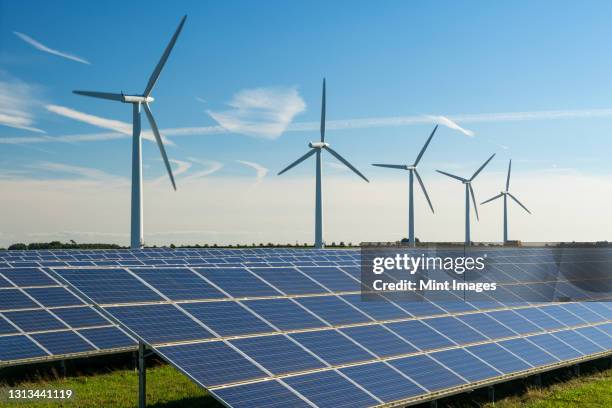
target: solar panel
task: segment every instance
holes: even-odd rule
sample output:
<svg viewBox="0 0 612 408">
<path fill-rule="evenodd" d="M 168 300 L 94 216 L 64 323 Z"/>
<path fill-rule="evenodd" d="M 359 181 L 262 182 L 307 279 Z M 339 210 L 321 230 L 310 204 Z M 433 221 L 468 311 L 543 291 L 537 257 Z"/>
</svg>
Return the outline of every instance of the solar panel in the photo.
<svg viewBox="0 0 612 408">
<path fill-rule="evenodd" d="M 279 406 L 277 397 L 290 406 L 367 406 L 420 400 L 435 392 L 450 392 L 477 382 L 492 381 L 537 369 L 609 353 L 612 348 L 612 309 L 602 303 L 529 304 L 520 296 L 527 296 L 523 289 L 512 287 L 512 301 L 432 301 L 415 294 L 411 301 L 391 294 L 368 299 L 360 294 L 359 251 L 280 249 L 223 250 L 63 251 L 13 254 L 0 256 L 14 270 L 16 265 L 85 262 L 94 267 L 54 266 L 51 276 L 39 268 L 34 269 L 48 278 L 59 275 L 61 283 L 51 278 L 53 290 L 46 290 L 45 278 L 25 277 L 26 286 L 13 287 L 12 279 L 6 279 L 1 293 L 20 293 L 4 302 L 15 309 L 0 309 L 0 339 L 11 347 L 10 353 L 34 358 L 98 352 L 124 347 L 132 339 L 86 304 L 92 300 L 126 331 L 146 342 L 153 350 L 228 406 Z M 546 252 L 530 249 L 495 252 L 489 259 L 506 272 L 507 280 L 516 284 L 516 277 L 532 279 L 559 272 L 543 262 L 554 262 Z M 28 319 L 20 319 L 27 330 L 22 335 L 15 315 L 31 309 L 47 313 L 62 324 L 63 329 L 27 326 Z M 572 288 L 572 284 L 552 286 L 533 282 L 528 296 L 553 289 L 564 296 L 575 291 L 590 299 L 594 294 Z M 85 300 L 72 305 L 72 289 Z M 0 363 L 8 359 L 0 353 Z"/>
</svg>

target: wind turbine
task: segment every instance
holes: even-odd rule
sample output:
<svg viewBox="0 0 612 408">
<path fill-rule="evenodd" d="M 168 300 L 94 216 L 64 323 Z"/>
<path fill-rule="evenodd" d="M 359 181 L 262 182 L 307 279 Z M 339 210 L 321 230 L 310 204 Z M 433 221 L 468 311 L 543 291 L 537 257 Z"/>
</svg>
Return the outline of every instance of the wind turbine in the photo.
<svg viewBox="0 0 612 408">
<path fill-rule="evenodd" d="M 507 199 L 508 195 L 511 198 L 519 205 L 528 213 L 531 214 L 531 212 L 513 195 L 509 192 L 509 188 L 511 171 L 511 166 L 512 160 L 509 161 L 507 178 L 505 191 L 499 192 L 501 193 L 487 200 L 482 202 L 481 205 L 495 200 L 503 196 L 504 210 L 504 223 L 503 242 L 504 244 L 508 242 L 508 222 Z"/>
<path fill-rule="evenodd" d="M 176 186 L 172 171 L 158 127 L 149 106 L 154 100 L 151 93 L 184 25 L 187 16 L 185 15 L 181 20 L 179 25 L 150 77 L 143 94 L 129 95 L 112 93 L 89 91 L 72 91 L 76 94 L 132 104 L 133 116 L 132 161 L 131 220 L 131 249 L 140 249 L 144 245 L 143 236 L 143 211 L 142 180 L 141 125 L 141 106 L 143 107 L 154 135 L 174 190 L 176 190 Z"/>
<path fill-rule="evenodd" d="M 415 175 L 417 179 L 433 214 L 435 212 L 423 182 L 417 170 L 417 166 L 434 135 L 439 125 L 436 125 L 418 155 L 415 161 L 412 165 L 379 164 L 372 164 L 373 166 L 396 169 L 405 170 L 409 171 L 409 245 L 415 247 L 414 220 L 413 186 L 414 178 Z"/>
<path fill-rule="evenodd" d="M 465 210 L 466 208 L 465 217 L 465 245 L 471 245 L 470 232 L 470 195 L 474 206 L 474 210 L 478 221 L 479 218 L 475 196 L 472 185 L 471 184 L 476 177 L 493 158 L 496 154 L 493 154 L 484 162 L 472 176 L 471 178 L 467 179 L 446 172 L 439 170 L 435 170 L 438 172 L 445 175 L 460 181 L 465 185 Z"/>
<path fill-rule="evenodd" d="M 322 190 L 321 186 L 322 176 L 322 170 L 321 155 L 323 150 L 327 151 L 351 170 L 367 182 L 370 181 L 351 164 L 338 153 L 330 147 L 329 143 L 325 142 L 325 127 L 326 105 L 326 86 L 325 79 L 323 79 L 321 119 L 320 126 L 320 142 L 309 142 L 310 150 L 277 174 L 280 175 L 297 165 L 311 156 L 316 154 L 316 185 L 315 208 L 315 248 L 323 248 L 322 198 Z"/>
</svg>

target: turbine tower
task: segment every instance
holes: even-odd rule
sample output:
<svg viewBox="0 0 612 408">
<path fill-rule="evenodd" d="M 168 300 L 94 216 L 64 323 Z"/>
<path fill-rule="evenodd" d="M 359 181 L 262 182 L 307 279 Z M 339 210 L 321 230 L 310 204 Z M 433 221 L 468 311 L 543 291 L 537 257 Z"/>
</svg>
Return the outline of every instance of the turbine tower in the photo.
<svg viewBox="0 0 612 408">
<path fill-rule="evenodd" d="M 338 153 L 330 147 L 329 143 L 325 142 L 325 127 L 326 105 L 326 86 L 325 79 L 323 79 L 321 116 L 320 129 L 320 142 L 309 142 L 310 150 L 277 174 L 280 175 L 297 165 L 311 156 L 316 154 L 316 183 L 315 206 L 315 239 L 314 244 L 315 248 L 323 248 L 324 245 L 323 240 L 322 203 L 322 166 L 321 155 L 323 150 L 327 151 L 351 170 L 367 182 L 370 181 L 351 164 Z"/>
<path fill-rule="evenodd" d="M 132 180 L 131 203 L 131 234 L 130 245 L 132 249 L 142 248 L 144 244 L 143 237 L 143 205 L 142 186 L 143 180 L 142 176 L 141 129 L 141 106 L 144 110 L 154 135 L 174 190 L 176 190 L 176 186 L 172 171 L 158 127 L 149 106 L 154 100 L 151 93 L 184 25 L 187 16 L 185 15 L 181 20 L 179 25 L 166 48 L 162 56 L 150 77 L 143 93 L 134 95 L 89 91 L 72 91 L 76 94 L 132 104 L 133 120 L 132 153 Z"/>
<path fill-rule="evenodd" d="M 413 185 L 415 175 L 433 214 L 435 212 L 423 182 L 417 170 L 417 166 L 434 135 L 439 125 L 436 125 L 418 155 L 415 161 L 412 165 L 379 164 L 372 164 L 373 166 L 396 169 L 405 170 L 409 171 L 409 245 L 415 248 L 414 219 Z"/>
<path fill-rule="evenodd" d="M 508 196 L 524 209 L 527 213 L 531 214 L 531 212 L 513 195 L 509 192 L 510 179 L 511 171 L 511 167 L 512 159 L 509 162 L 507 178 L 505 191 L 499 192 L 501 193 L 487 200 L 482 202 L 481 205 L 495 200 L 503 196 L 503 204 L 504 202 L 503 211 L 504 216 L 503 225 L 503 242 L 505 245 L 508 241 L 508 221 L 507 200 Z"/>
<path fill-rule="evenodd" d="M 465 186 L 465 245 L 471 245 L 470 230 L 470 195 L 474 206 L 474 210 L 478 221 L 479 219 L 477 205 L 473 188 L 471 184 L 476 177 L 493 158 L 496 154 L 493 154 L 484 162 L 472 176 L 471 178 L 467 179 L 445 172 L 440 170 L 436 170 L 436 171 L 449 177 L 453 178 L 462 182 Z"/>
</svg>

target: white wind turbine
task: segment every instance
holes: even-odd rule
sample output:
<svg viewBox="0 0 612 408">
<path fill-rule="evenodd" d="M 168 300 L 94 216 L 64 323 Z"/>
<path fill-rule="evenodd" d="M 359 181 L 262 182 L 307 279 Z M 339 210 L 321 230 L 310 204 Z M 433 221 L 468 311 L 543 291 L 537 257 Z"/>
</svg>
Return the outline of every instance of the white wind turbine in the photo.
<svg viewBox="0 0 612 408">
<path fill-rule="evenodd" d="M 132 104 L 133 114 L 132 168 L 131 215 L 131 233 L 130 246 L 134 249 L 140 248 L 144 245 L 143 234 L 143 220 L 142 173 L 141 132 L 141 106 L 143 107 L 154 135 L 174 190 L 176 190 L 176 186 L 172 171 L 159 130 L 149 106 L 154 100 L 151 93 L 184 25 L 187 16 L 183 16 L 179 25 L 166 48 L 162 56 L 150 77 L 143 94 L 131 95 L 90 91 L 72 91 L 76 94 Z"/>
<path fill-rule="evenodd" d="M 324 149 L 331 154 L 355 173 L 367 182 L 370 181 L 351 164 L 338 153 L 330 147 L 329 143 L 325 142 L 325 126 L 326 104 L 326 90 L 325 79 L 323 79 L 322 102 L 320 129 L 320 142 L 309 142 L 310 150 L 277 174 L 280 175 L 297 165 L 311 156 L 316 154 L 316 186 L 315 209 L 315 240 L 314 244 L 315 248 L 324 248 L 323 238 L 322 207 L 322 171 L 321 154 Z"/>
<path fill-rule="evenodd" d="M 496 154 L 492 154 L 480 167 L 472 176 L 469 180 L 440 170 L 435 170 L 438 172 L 445 175 L 460 181 L 465 185 L 465 245 L 471 245 L 470 230 L 470 195 L 474 206 L 474 210 L 478 221 L 479 218 L 475 196 L 471 183 L 476 177 L 493 158 Z"/>
<path fill-rule="evenodd" d="M 511 171 L 511 166 L 512 160 L 510 160 L 509 164 L 505 191 L 499 192 L 501 193 L 487 200 L 482 202 L 481 205 L 495 200 L 503 196 L 503 204 L 504 202 L 503 211 L 504 216 L 503 225 L 503 242 L 504 244 L 508 242 L 508 222 L 507 199 L 508 196 L 513 199 L 516 203 L 522 207 L 527 213 L 531 214 L 531 212 L 513 195 L 509 192 L 509 188 Z"/>
<path fill-rule="evenodd" d="M 417 166 L 434 135 L 438 127 L 437 124 L 419 153 L 415 161 L 412 165 L 379 164 L 372 164 L 373 166 L 396 169 L 405 170 L 409 171 L 409 245 L 415 247 L 414 218 L 414 203 L 413 190 L 414 177 L 415 175 L 433 214 L 434 210 L 424 184 L 417 170 Z"/>
</svg>

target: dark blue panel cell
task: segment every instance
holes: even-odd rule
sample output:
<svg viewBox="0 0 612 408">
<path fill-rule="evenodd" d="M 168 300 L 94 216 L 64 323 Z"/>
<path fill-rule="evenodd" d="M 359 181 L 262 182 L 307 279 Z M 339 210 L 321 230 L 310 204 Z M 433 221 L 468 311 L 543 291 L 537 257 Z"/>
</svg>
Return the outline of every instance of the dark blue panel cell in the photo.
<svg viewBox="0 0 612 408">
<path fill-rule="evenodd" d="M 22 287 L 27 286 L 42 286 L 57 285 L 57 283 L 46 274 L 37 268 L 3 268 L 0 272 L 7 278 L 15 284 Z"/>
<path fill-rule="evenodd" d="M 458 344 L 463 344 L 486 340 L 486 338 L 459 320 L 453 317 L 441 317 L 437 318 L 423 320 L 423 322 L 432 327 Z"/>
<path fill-rule="evenodd" d="M 474 382 L 487 379 L 501 375 L 502 374 L 463 349 L 451 349 L 430 354 L 430 356 L 442 364 L 470 382 Z"/>
<path fill-rule="evenodd" d="M 285 407 L 305 408 L 311 406 L 294 393 L 277 381 L 265 381 L 263 382 L 246 384 L 237 386 L 219 389 L 212 392 L 217 398 L 225 402 L 227 406 L 238 407 L 277 408 L 287 408 Z"/>
<path fill-rule="evenodd" d="M 529 337 L 526 338 L 531 341 L 538 346 L 556 357 L 560 360 L 564 360 L 581 357 L 583 355 L 578 351 L 576 350 L 554 337 L 550 334 L 543 334 Z"/>
<path fill-rule="evenodd" d="M 197 274 L 186 268 L 167 268 L 143 269 L 135 268 L 131 270 L 170 299 L 177 300 L 212 299 L 226 297 L 224 295 L 203 279 Z"/>
<path fill-rule="evenodd" d="M 280 293 L 271 287 L 247 270 L 242 268 L 199 268 L 195 270 L 204 276 L 234 297 L 251 297 L 274 296 L 280 295 Z"/>
<path fill-rule="evenodd" d="M 317 297 L 312 297 L 296 298 L 297 301 L 316 315 L 327 322 L 333 325 L 338 325 L 367 322 L 372 321 L 371 319 L 350 305 L 335 296 L 319 296 Z"/>
<path fill-rule="evenodd" d="M 0 277 L 0 288 L 4 288 L 13 287 L 15 286 L 1 276 Z M 1 269 L 0 272 L 1 274 Z"/>
<path fill-rule="evenodd" d="M 597 328 L 605 332 L 609 335 L 612 336 L 612 323 L 608 323 L 606 324 L 598 325 Z"/>
<path fill-rule="evenodd" d="M 4 336 L 0 337 L 0 361 L 6 361 L 40 357 L 49 355 L 24 335 L 17 335 L 15 336 Z"/>
<path fill-rule="evenodd" d="M 596 323 L 601 322 L 606 320 L 605 318 L 589 309 L 580 303 L 569 303 L 560 305 L 559 306 L 578 316 L 582 319 L 589 323 Z"/>
<path fill-rule="evenodd" d="M 527 308 L 525 309 L 518 309 L 514 311 L 519 314 L 541 328 L 548 330 L 566 327 L 564 324 L 554 319 L 537 308 Z"/>
<path fill-rule="evenodd" d="M 325 371 L 315 373 L 292 377 L 285 378 L 284 381 L 317 406 L 325 406 L 341 408 L 345 407 L 350 408 L 368 407 L 379 404 L 378 402 L 360 389 L 334 371 Z"/>
<path fill-rule="evenodd" d="M 525 334 L 539 332 L 543 330 L 518 314 L 511 310 L 503 310 L 501 311 L 488 312 L 487 314 L 491 317 L 498 321 L 502 324 L 506 326 L 515 332 L 519 334 Z"/>
<path fill-rule="evenodd" d="M 370 392 L 385 402 L 391 402 L 411 398 L 428 392 L 416 384 L 384 363 L 374 363 L 349 367 L 339 370 L 344 374 Z"/>
<path fill-rule="evenodd" d="M 92 346 L 72 331 L 65 331 L 63 332 L 52 332 L 35 334 L 31 336 L 44 347 L 52 353 L 56 355 L 63 354 L 68 354 L 95 350 Z"/>
<path fill-rule="evenodd" d="M 15 309 L 32 308 L 39 306 L 29 298 L 18 289 L 3 289 L 0 293 L 0 310 L 8 310 Z"/>
<path fill-rule="evenodd" d="M 91 342 L 101 349 L 108 349 L 128 347 L 135 347 L 138 343 L 129 337 L 116 327 L 102 327 L 104 328 L 83 329 L 78 332 Z"/>
<path fill-rule="evenodd" d="M 380 357 L 385 357 L 404 354 L 408 354 L 418 351 L 400 337 L 379 325 L 371 325 L 369 326 L 360 326 L 343 329 L 341 331 L 375 354 Z"/>
<path fill-rule="evenodd" d="M 438 307 L 428 300 L 421 298 L 421 300 L 407 301 L 403 301 L 401 296 L 394 296 L 391 293 L 390 296 L 386 296 L 391 300 L 394 301 L 399 307 L 411 314 L 418 317 L 426 317 L 431 316 L 444 315 L 448 314 L 446 311 Z"/>
<path fill-rule="evenodd" d="M 16 333 L 19 331 L 1 316 L 0 317 L 0 334 L 9 334 Z"/>
<path fill-rule="evenodd" d="M 219 302 L 205 302 L 181 304 L 182 307 L 195 317 L 221 336 L 230 336 L 247 334 L 271 332 L 276 331 L 270 326 L 261 320 L 239 304 L 233 301 L 223 301 Z"/>
<path fill-rule="evenodd" d="M 275 335 L 273 336 L 265 336 L 254 338 L 248 338 L 231 341 L 235 346 L 274 374 L 281 374 L 325 367 L 324 364 L 283 335 Z"/>
<path fill-rule="evenodd" d="M 71 328 L 76 328 L 105 325 L 111 324 L 91 307 L 73 307 L 71 308 L 67 308 L 53 309 L 53 313 L 57 315 L 62 320 L 67 323 Z"/>
<path fill-rule="evenodd" d="M 305 294 L 325 293 L 329 292 L 316 283 L 293 268 L 253 268 L 252 271 L 265 280 L 280 290 L 287 294 Z"/>
<path fill-rule="evenodd" d="M 156 348 L 156 351 L 160 353 L 168 360 L 185 371 L 196 380 L 206 387 L 266 377 L 267 375 L 251 362 L 223 342 L 216 341 L 214 342 L 195 343 Z"/>
<path fill-rule="evenodd" d="M 137 334 L 146 341 L 150 343 L 162 343 L 176 341 L 212 338 L 214 336 L 201 326 L 175 307 L 167 304 L 160 305 L 133 306 L 119 307 L 110 307 L 105 309 L 110 313 L 118 320 Z"/>
<path fill-rule="evenodd" d="M 366 299 L 362 300 L 360 295 L 354 294 L 356 295 L 346 295 L 340 296 L 376 320 L 390 320 L 407 318 L 411 317 L 408 313 L 402 310 L 388 301 L 384 298 L 375 294 L 367 295 Z"/>
<path fill-rule="evenodd" d="M 348 363 L 375 359 L 376 357 L 367 352 L 339 333 L 334 330 L 325 330 L 323 331 L 317 331 L 292 334 L 290 336 L 321 358 L 332 365 L 336 365 Z"/>
<path fill-rule="evenodd" d="M 354 291 L 360 291 L 361 287 L 360 283 L 336 267 L 301 267 L 300 270 L 333 292 Z"/>
<path fill-rule="evenodd" d="M 281 330 L 291 330 L 305 328 L 309 328 L 324 327 L 328 325 L 319 319 L 294 302 L 288 299 L 261 299 L 263 300 L 244 301 L 243 303 L 265 319 L 277 327 Z"/>
<path fill-rule="evenodd" d="M 467 350 L 476 355 L 503 373 L 508 374 L 529 369 L 532 367 L 495 343 L 490 343 L 488 344 L 484 344 L 467 347 Z"/>
<path fill-rule="evenodd" d="M 474 306 L 467 302 L 462 300 L 456 301 L 435 301 L 434 303 L 439 307 L 445 310 L 450 313 L 458 313 L 477 310 Z"/>
<path fill-rule="evenodd" d="M 466 383 L 465 381 L 426 355 L 420 355 L 394 360 L 390 360 L 389 363 L 423 387 L 432 392 L 438 390 L 448 388 Z"/>
<path fill-rule="evenodd" d="M 572 326 L 583 325 L 586 323 L 585 320 L 581 319 L 579 315 L 576 315 L 557 305 L 549 306 L 541 307 L 540 310 L 544 312 L 565 325 L 570 327 Z"/>
<path fill-rule="evenodd" d="M 612 350 L 612 336 L 608 335 L 604 332 L 595 327 L 586 327 L 584 328 L 576 329 L 575 331 L 586 337 L 604 349 L 608 350 Z"/>
<path fill-rule="evenodd" d="M 600 315 L 606 320 L 612 320 L 612 309 L 605 304 L 607 303 L 601 302 L 586 302 L 582 304 L 590 310 Z M 611 304 L 608 301 L 607 304 Z"/>
<path fill-rule="evenodd" d="M 123 269 L 57 269 L 56 272 L 74 286 L 98 304 L 119 303 L 150 301 L 158 301 L 163 300 L 161 297 Z"/>
<path fill-rule="evenodd" d="M 41 310 L 29 310 L 10 312 L 5 312 L 4 316 L 20 327 L 23 331 L 27 332 L 51 330 L 64 329 L 67 327 L 61 322 L 45 310 L 39 309 Z"/>
<path fill-rule="evenodd" d="M 597 353 L 605 350 L 584 336 L 575 331 L 571 330 L 566 330 L 553 333 L 552 335 L 577 350 L 584 355 L 587 355 Z"/>
<path fill-rule="evenodd" d="M 452 341 L 443 336 L 424 324 L 420 321 L 415 320 L 409 321 L 387 324 L 385 325 L 418 348 L 422 350 L 431 350 L 456 345 Z"/>
<path fill-rule="evenodd" d="M 537 367 L 552 364 L 558 362 L 558 359 L 547 353 L 542 349 L 522 338 L 507 340 L 497 343 L 509 351 L 535 367 Z"/>
<path fill-rule="evenodd" d="M 488 337 L 494 339 L 514 336 L 517 334 L 512 331 L 484 313 L 479 313 L 475 314 L 470 314 L 456 317 L 460 320 Z"/>
<path fill-rule="evenodd" d="M 73 295 L 66 289 L 62 287 L 51 287 L 47 288 L 34 288 L 26 289 L 26 292 L 46 307 L 67 306 L 74 306 L 83 304 L 83 302 Z"/>
</svg>

